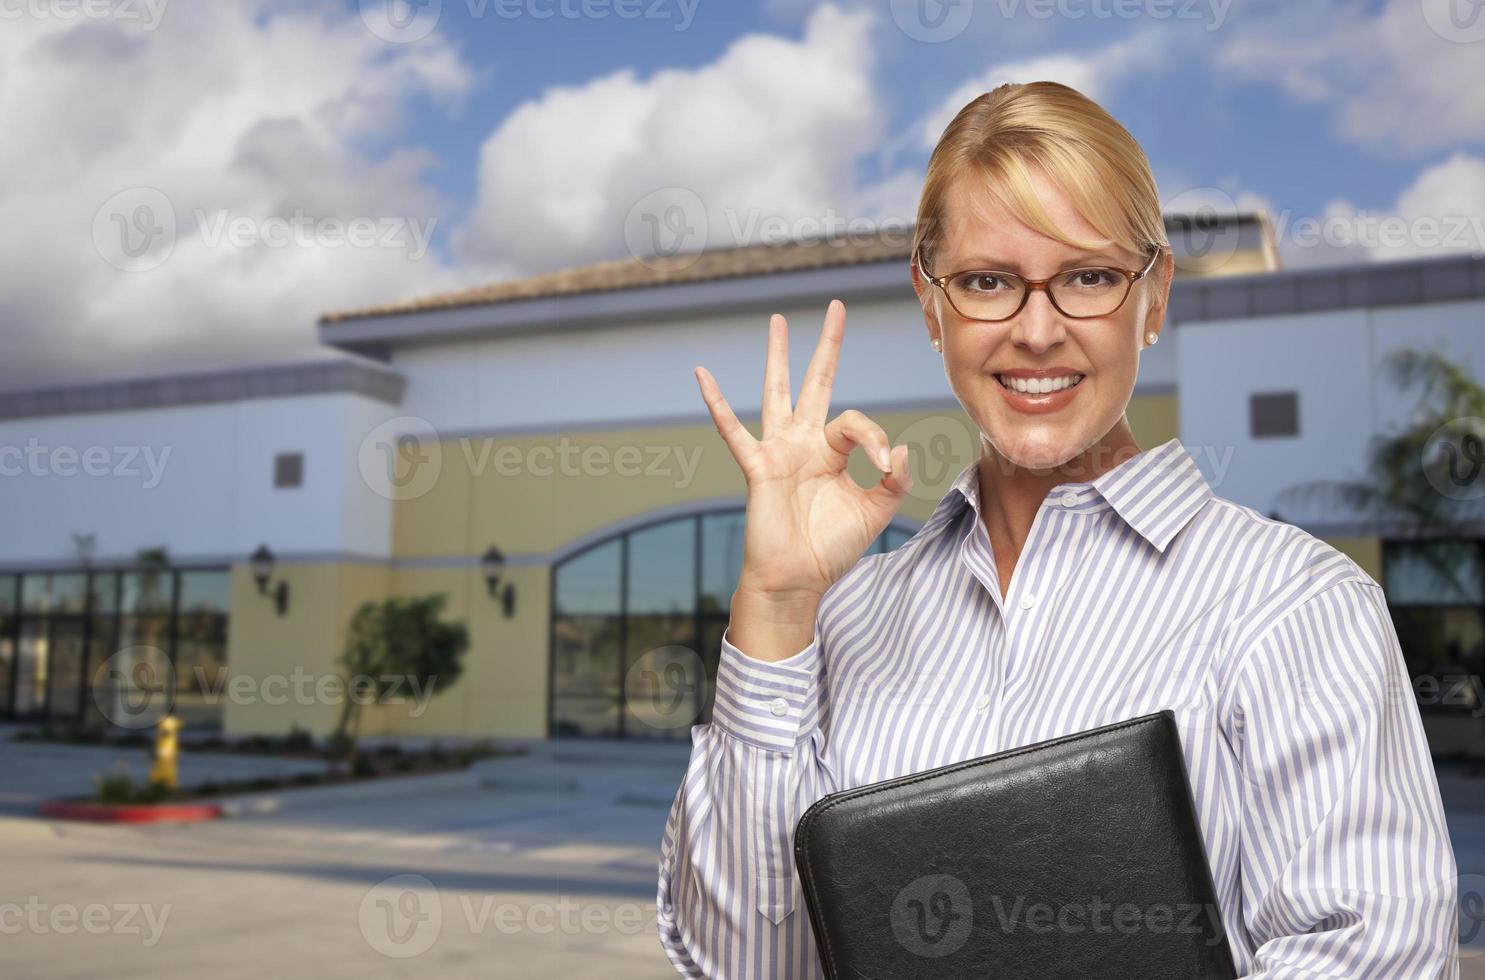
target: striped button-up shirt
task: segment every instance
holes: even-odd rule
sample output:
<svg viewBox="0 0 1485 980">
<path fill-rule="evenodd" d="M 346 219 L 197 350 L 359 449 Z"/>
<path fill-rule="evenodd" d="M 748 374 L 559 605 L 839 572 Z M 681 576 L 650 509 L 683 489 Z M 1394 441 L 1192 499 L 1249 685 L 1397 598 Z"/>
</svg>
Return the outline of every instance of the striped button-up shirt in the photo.
<svg viewBox="0 0 1485 980">
<path fill-rule="evenodd" d="M 792 859 L 793 826 L 808 805 L 828 793 L 1002 751 L 1167 708 L 1176 712 L 1195 807 L 1239 975 L 1270 978 L 1432 978 L 1457 976 L 1457 873 L 1428 746 L 1382 588 L 1348 556 L 1308 533 L 1216 495 L 1179 440 L 1171 438 L 1084 482 L 1059 483 L 1041 503 L 1004 597 L 980 507 L 977 463 L 966 466 L 917 534 L 892 552 L 866 555 L 824 594 L 809 647 L 778 663 L 751 659 L 723 636 L 711 722 L 692 727 L 693 751 L 661 841 L 657 923 L 663 947 L 682 975 L 719 979 L 820 977 L 822 973 Z"/>
</svg>

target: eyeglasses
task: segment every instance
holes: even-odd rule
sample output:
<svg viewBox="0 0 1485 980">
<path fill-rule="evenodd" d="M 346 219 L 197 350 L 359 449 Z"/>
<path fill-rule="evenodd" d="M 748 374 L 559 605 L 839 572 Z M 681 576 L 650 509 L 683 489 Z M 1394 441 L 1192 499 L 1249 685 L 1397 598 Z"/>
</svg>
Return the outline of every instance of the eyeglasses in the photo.
<svg viewBox="0 0 1485 980">
<path fill-rule="evenodd" d="M 1044 290 L 1055 309 L 1064 316 L 1075 319 L 1096 318 L 1111 315 L 1123 305 L 1135 282 L 1147 276 L 1162 250 L 1157 246 L 1144 268 L 1136 272 L 1114 267 L 1090 267 L 1068 270 L 1048 279 L 1032 280 L 1012 273 L 978 269 L 966 270 L 940 277 L 932 276 L 922 264 L 920 247 L 913 256 L 925 279 L 941 289 L 955 311 L 967 319 L 994 322 L 1011 319 L 1023 309 L 1032 291 Z"/>
</svg>

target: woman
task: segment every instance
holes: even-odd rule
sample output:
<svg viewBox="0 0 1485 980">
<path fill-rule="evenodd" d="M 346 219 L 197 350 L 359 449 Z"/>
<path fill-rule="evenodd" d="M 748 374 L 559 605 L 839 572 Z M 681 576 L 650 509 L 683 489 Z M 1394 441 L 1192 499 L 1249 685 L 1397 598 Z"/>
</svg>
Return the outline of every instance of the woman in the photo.
<svg viewBox="0 0 1485 980">
<path fill-rule="evenodd" d="M 708 371 L 696 369 L 703 399 L 748 484 L 744 561 L 718 666 L 713 722 L 693 729 L 694 753 L 662 839 L 657 925 L 669 957 L 682 974 L 720 979 L 819 977 L 820 967 L 792 863 L 792 828 L 805 807 L 827 793 L 1048 739 L 1168 707 L 1176 711 L 1193 792 L 1226 929 L 1241 974 L 1269 978 L 1454 976 L 1456 871 L 1431 760 L 1381 587 L 1347 556 L 1303 531 L 1216 496 L 1177 439 L 1141 451 L 1125 416 L 1143 349 L 1159 341 L 1174 266 L 1148 161 L 1129 133 L 1094 103 L 1064 85 L 1003 85 L 962 108 L 931 155 L 919 210 L 912 275 L 933 351 L 941 354 L 951 390 L 981 433 L 981 450 L 912 539 L 888 554 L 862 555 L 900 507 L 911 485 L 907 450 L 859 411 L 826 418 L 846 313 L 833 301 L 792 409 L 784 318 L 770 321 L 760 441 L 741 426 Z M 854 447 L 864 448 L 883 474 L 877 486 L 862 490 L 844 469 Z"/>
</svg>

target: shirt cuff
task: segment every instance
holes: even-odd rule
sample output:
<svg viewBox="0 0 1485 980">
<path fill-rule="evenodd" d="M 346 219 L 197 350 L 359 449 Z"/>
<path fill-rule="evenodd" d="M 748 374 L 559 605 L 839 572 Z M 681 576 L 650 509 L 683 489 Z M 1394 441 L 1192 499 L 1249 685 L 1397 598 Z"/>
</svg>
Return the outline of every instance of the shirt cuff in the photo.
<svg viewBox="0 0 1485 980">
<path fill-rule="evenodd" d="M 722 636 L 711 724 L 730 736 L 764 749 L 791 753 L 801 737 L 812 730 L 817 712 L 818 673 L 821 661 L 821 640 L 817 621 L 812 642 L 802 650 L 781 661 L 769 662 L 750 657 L 731 643 L 729 626 Z"/>
</svg>

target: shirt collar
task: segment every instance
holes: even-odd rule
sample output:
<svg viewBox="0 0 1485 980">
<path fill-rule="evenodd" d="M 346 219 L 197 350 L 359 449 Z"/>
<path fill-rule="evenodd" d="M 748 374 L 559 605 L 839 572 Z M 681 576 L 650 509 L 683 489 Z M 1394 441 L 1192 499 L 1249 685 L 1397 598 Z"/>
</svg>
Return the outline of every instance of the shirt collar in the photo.
<svg viewBox="0 0 1485 980">
<path fill-rule="evenodd" d="M 1213 494 L 1207 480 L 1177 437 L 1142 451 L 1089 481 L 1060 483 L 1049 492 L 1049 498 L 1071 492 L 1081 498 L 1071 509 L 1093 512 L 1110 506 L 1128 525 L 1163 553 L 1177 533 L 1197 514 Z M 980 515 L 978 460 L 962 469 L 948 491 L 941 499 L 929 521 L 937 519 L 941 513 L 952 514 L 967 505 Z"/>
</svg>

